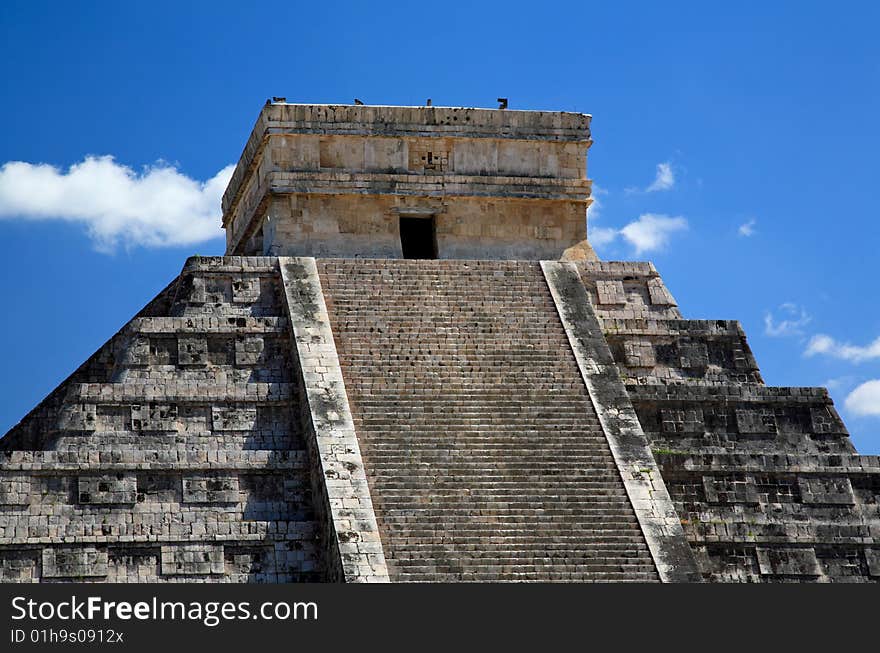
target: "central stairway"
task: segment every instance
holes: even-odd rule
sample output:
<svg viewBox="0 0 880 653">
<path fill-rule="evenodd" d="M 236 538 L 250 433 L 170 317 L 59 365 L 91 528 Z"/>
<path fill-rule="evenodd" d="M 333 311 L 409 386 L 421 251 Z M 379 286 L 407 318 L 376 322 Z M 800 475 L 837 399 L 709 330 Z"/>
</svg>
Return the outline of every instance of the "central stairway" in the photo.
<svg viewBox="0 0 880 653">
<path fill-rule="evenodd" d="M 323 259 L 317 263 L 365 465 L 391 581 L 658 581 L 658 576 L 567 339 L 539 264 L 533 262 Z"/>
</svg>

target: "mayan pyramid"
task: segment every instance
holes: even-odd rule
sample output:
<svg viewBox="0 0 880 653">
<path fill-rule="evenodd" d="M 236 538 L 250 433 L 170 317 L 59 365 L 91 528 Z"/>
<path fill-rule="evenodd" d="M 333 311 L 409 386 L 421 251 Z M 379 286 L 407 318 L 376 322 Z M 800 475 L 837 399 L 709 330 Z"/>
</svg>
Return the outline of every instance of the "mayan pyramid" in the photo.
<svg viewBox="0 0 880 653">
<path fill-rule="evenodd" d="M 29 582 L 568 581 L 880 581 L 880 459 L 857 455 L 825 389 L 765 386 L 741 327 L 736 321 L 686 319 L 651 263 L 599 261 L 587 241 L 585 216 L 592 186 L 585 173 L 591 117 L 574 113 L 430 107 L 338 106 L 268 103 L 261 111 L 223 199 L 226 257 L 190 257 L 177 278 L 0 440 L 0 580 Z"/>
</svg>

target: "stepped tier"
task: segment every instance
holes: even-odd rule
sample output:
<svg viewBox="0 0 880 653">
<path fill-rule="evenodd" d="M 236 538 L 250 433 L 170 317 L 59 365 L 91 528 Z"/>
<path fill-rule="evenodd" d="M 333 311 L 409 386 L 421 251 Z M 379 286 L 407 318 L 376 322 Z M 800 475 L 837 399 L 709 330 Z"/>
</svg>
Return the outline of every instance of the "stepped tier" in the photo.
<svg viewBox="0 0 880 653">
<path fill-rule="evenodd" d="M 880 460 L 857 455 L 825 389 L 767 387 L 738 322 L 685 320 L 653 266 L 644 263 L 326 259 L 231 257 L 190 258 L 179 276 L 0 441 L 0 581 L 50 582 L 533 581 L 880 581 Z"/>
</svg>

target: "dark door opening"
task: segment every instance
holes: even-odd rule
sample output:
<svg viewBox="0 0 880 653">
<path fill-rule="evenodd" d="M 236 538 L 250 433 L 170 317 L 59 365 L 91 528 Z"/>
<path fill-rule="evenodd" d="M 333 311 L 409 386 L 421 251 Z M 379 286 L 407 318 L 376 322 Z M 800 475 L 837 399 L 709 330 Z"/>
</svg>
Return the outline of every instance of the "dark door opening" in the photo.
<svg viewBox="0 0 880 653">
<path fill-rule="evenodd" d="M 400 217 L 400 232 L 403 255 L 404 259 L 438 259 L 435 217 Z"/>
</svg>

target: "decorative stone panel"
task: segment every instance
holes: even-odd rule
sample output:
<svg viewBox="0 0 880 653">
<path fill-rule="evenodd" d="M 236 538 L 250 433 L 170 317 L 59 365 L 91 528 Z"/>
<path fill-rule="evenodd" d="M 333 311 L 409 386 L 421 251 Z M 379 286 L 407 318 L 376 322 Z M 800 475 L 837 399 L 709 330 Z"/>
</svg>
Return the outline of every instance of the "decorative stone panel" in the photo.
<svg viewBox="0 0 880 653">
<path fill-rule="evenodd" d="M 700 433 L 704 431 L 704 420 L 702 408 L 689 408 L 687 409 L 661 409 L 660 414 L 661 430 L 665 433 Z"/>
<path fill-rule="evenodd" d="M 150 338 L 148 336 L 140 335 L 133 338 L 125 353 L 124 362 L 126 366 L 144 366 L 148 365 L 152 362 Z"/>
<path fill-rule="evenodd" d="M 30 504 L 31 482 L 30 477 L 22 475 L 15 475 L 7 476 L 0 476 L 0 505 L 26 505 Z"/>
<path fill-rule="evenodd" d="M 647 285 L 652 305 L 663 306 L 677 306 L 677 303 L 662 281 L 658 276 L 647 280 Z"/>
<path fill-rule="evenodd" d="M 232 279 L 232 300 L 236 303 L 254 303 L 258 301 L 260 296 L 260 281 L 259 277 L 253 276 L 241 276 Z"/>
<path fill-rule="evenodd" d="M 78 478 L 77 487 L 77 501 L 81 504 L 132 504 L 137 502 L 137 478 L 132 475 L 117 474 L 115 475 L 87 476 Z"/>
<path fill-rule="evenodd" d="M 165 575 L 201 576 L 214 575 L 221 575 L 225 573 L 224 552 L 224 547 L 220 545 L 188 544 L 162 545 L 161 552 L 160 574 Z"/>
<path fill-rule="evenodd" d="M 97 408 L 95 404 L 71 404 L 64 407 L 61 412 L 58 422 L 58 427 L 60 430 L 81 431 L 95 431 L 97 422 Z"/>
<path fill-rule="evenodd" d="M 131 426 L 133 430 L 154 431 L 173 431 L 177 429 L 178 417 L 178 410 L 176 405 L 164 404 L 151 403 L 147 404 L 135 404 L 131 406 Z"/>
<path fill-rule="evenodd" d="M 875 577 L 880 577 L 880 549 L 874 548 L 866 548 L 864 551 L 869 575 Z"/>
<path fill-rule="evenodd" d="M 777 430 L 775 415 L 771 409 L 737 409 L 735 415 L 738 432 L 742 434 L 775 434 Z"/>
<path fill-rule="evenodd" d="M 206 282 L 204 277 L 198 276 L 192 277 L 192 285 L 188 299 L 188 303 L 193 304 L 204 304 L 206 301 Z"/>
<path fill-rule="evenodd" d="M 40 556 L 39 552 L 32 549 L 17 550 L 4 548 L 0 553 L 0 582 L 37 582 L 37 572 L 36 574 L 37 561 Z"/>
<path fill-rule="evenodd" d="M 706 344 L 702 342 L 693 342 L 683 341 L 679 345 L 680 366 L 685 369 L 704 369 L 708 367 L 709 361 L 708 352 Z"/>
<path fill-rule="evenodd" d="M 202 477 L 184 477 L 182 483 L 182 498 L 184 503 L 233 503 L 239 501 L 239 478 L 235 476 L 204 476 Z"/>
<path fill-rule="evenodd" d="M 803 504 L 834 504 L 851 505 L 855 504 L 855 497 L 850 479 L 846 477 L 806 477 L 800 476 L 798 480 Z"/>
<path fill-rule="evenodd" d="M 596 280 L 598 303 L 604 305 L 621 305 L 626 304 L 626 297 L 622 281 L 618 280 Z"/>
<path fill-rule="evenodd" d="M 205 365 L 208 361 L 208 352 L 207 339 L 194 337 L 180 337 L 178 340 L 178 362 L 180 366 L 199 365 Z"/>
<path fill-rule="evenodd" d="M 42 577 L 47 578 L 75 578 L 106 577 L 108 572 L 108 552 L 104 549 L 97 549 L 93 547 L 48 547 L 42 550 Z"/>
<path fill-rule="evenodd" d="M 819 576 L 821 572 L 814 548 L 810 547 L 802 548 L 770 548 L 758 547 L 756 551 L 761 575 L 812 576 Z"/>
<path fill-rule="evenodd" d="M 255 428 L 257 419 L 257 407 L 216 406 L 212 406 L 211 413 L 213 430 L 218 431 L 249 431 Z"/>
<path fill-rule="evenodd" d="M 263 337 L 257 336 L 249 336 L 236 339 L 235 344 L 235 365 L 255 365 L 260 362 L 265 346 Z"/>
<path fill-rule="evenodd" d="M 703 476 L 702 481 L 707 501 L 711 503 L 730 504 L 738 503 L 745 504 L 755 504 L 759 503 L 758 493 L 755 485 L 751 478 L 739 476 Z"/>
<path fill-rule="evenodd" d="M 835 434 L 845 432 L 842 422 L 835 409 L 831 406 L 823 406 L 819 407 L 812 407 L 810 411 L 812 431 L 817 434 L 822 434 L 831 433 Z"/>
<path fill-rule="evenodd" d="M 654 367 L 656 363 L 655 351 L 652 343 L 647 341 L 626 340 L 623 345 L 626 364 L 631 367 Z"/>
</svg>

